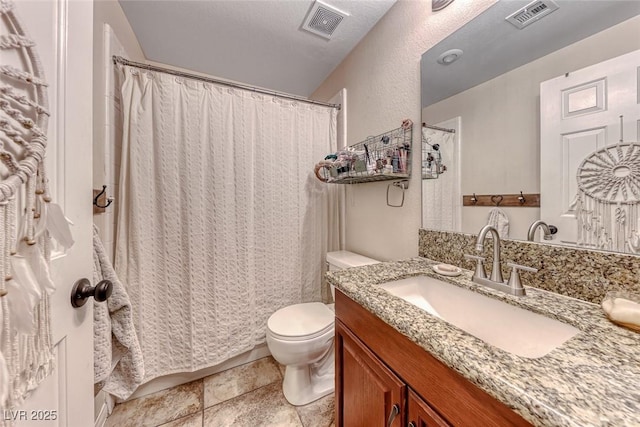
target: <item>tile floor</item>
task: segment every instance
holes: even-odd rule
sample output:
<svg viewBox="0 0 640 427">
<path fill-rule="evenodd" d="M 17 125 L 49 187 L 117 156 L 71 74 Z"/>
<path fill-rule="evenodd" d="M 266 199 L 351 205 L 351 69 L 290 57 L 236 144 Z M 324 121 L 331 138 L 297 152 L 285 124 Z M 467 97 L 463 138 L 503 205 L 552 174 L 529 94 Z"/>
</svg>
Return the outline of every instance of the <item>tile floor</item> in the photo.
<svg viewBox="0 0 640 427">
<path fill-rule="evenodd" d="M 284 369 L 270 356 L 196 381 L 165 390 L 117 405 L 107 420 L 106 427 L 232 427 L 252 426 L 333 427 L 334 411 L 334 396 L 330 395 L 308 405 L 297 407 L 289 404 L 284 398 L 281 387 Z"/>
</svg>

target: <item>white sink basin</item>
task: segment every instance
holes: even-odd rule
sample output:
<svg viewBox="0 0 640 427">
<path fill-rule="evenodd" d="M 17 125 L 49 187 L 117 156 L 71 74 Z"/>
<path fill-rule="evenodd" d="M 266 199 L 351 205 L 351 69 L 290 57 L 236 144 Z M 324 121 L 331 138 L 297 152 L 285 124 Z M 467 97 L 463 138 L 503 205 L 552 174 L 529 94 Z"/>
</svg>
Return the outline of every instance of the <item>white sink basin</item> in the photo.
<svg viewBox="0 0 640 427">
<path fill-rule="evenodd" d="M 404 300 L 490 344 L 510 353 L 527 358 L 541 358 L 567 341 L 578 333 L 579 329 L 567 324 L 460 287 L 426 276 L 417 276 L 383 284 L 379 286 L 392 294 Z"/>
</svg>

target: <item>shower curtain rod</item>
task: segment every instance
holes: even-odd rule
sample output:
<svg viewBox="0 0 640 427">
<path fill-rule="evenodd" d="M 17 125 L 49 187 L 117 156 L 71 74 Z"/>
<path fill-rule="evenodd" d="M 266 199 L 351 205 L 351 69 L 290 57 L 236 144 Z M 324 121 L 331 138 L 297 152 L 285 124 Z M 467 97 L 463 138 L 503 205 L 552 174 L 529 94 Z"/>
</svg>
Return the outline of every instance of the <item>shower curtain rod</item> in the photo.
<svg viewBox="0 0 640 427">
<path fill-rule="evenodd" d="M 449 129 L 431 125 L 425 124 L 427 123 L 422 123 L 422 127 L 426 127 L 427 128 L 450 133 L 455 133 L 455 129 Z"/>
<path fill-rule="evenodd" d="M 280 92 L 267 90 L 237 83 L 233 83 L 226 81 L 177 71 L 167 68 L 131 61 L 119 56 L 114 55 L 112 58 L 114 63 L 152 71 L 160 72 L 186 78 L 242 89 L 259 93 L 316 105 L 324 106 L 341 110 L 341 104 L 333 104 L 316 101 Z"/>
</svg>

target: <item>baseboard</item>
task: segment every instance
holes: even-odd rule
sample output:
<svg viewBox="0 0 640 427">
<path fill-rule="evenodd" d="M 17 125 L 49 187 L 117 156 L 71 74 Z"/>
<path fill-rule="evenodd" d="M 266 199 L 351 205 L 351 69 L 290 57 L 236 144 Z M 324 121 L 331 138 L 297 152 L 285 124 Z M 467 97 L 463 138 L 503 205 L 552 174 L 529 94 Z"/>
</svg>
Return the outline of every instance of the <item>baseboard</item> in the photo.
<svg viewBox="0 0 640 427">
<path fill-rule="evenodd" d="M 251 350 L 238 356 L 232 358 L 218 365 L 193 372 L 189 372 L 169 375 L 155 379 L 138 387 L 138 389 L 126 400 L 132 400 L 138 398 L 166 389 L 193 381 L 251 362 L 270 355 L 269 349 L 266 344 L 262 344 L 255 347 Z"/>
<path fill-rule="evenodd" d="M 108 406 L 106 401 L 101 391 L 96 397 L 96 410 L 97 414 L 95 417 L 94 427 L 103 427 L 106 425 L 106 421 L 108 416 Z"/>
</svg>

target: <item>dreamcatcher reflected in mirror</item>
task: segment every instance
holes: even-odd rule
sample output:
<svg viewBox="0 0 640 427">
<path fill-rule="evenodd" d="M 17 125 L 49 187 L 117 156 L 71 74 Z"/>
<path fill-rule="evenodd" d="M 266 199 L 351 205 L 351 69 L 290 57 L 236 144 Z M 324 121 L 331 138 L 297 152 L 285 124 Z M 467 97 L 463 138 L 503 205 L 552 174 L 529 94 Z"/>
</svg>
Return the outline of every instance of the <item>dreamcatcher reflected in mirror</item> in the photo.
<svg viewBox="0 0 640 427">
<path fill-rule="evenodd" d="M 28 35 L 12 1 L 0 0 L 0 49 L 2 56 L 0 67 L 0 409 L 5 411 L 17 407 L 53 370 L 49 299 L 55 288 L 48 269 L 53 238 L 65 249 L 73 244 L 67 221 L 59 206 L 51 202 L 44 162 L 46 149 L 49 112 L 48 108 L 47 87 L 35 43 Z"/>
<path fill-rule="evenodd" d="M 640 253 L 640 142 L 623 142 L 622 131 L 622 116 L 620 116 L 621 137 L 619 142 L 596 151 L 587 156 L 577 169 L 578 192 L 571 207 L 575 209 L 578 226 L 577 242 L 580 246 L 631 253 Z"/>
</svg>

